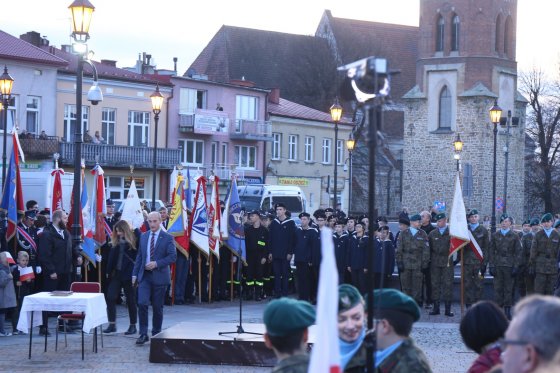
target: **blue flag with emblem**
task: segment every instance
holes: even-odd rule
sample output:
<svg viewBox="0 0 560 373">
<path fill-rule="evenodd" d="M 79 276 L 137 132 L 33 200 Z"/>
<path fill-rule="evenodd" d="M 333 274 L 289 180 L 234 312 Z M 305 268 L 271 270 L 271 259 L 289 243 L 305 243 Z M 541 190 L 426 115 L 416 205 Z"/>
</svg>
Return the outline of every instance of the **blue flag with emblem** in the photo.
<svg viewBox="0 0 560 373">
<path fill-rule="evenodd" d="M 190 241 L 193 244 L 206 256 L 208 256 L 210 252 L 209 243 L 209 233 L 207 212 L 206 203 L 206 179 L 201 175 L 197 180 L 197 187 L 195 197 L 195 201 L 191 220 L 189 221 L 190 225 L 189 233 Z"/>
<path fill-rule="evenodd" d="M 231 250 L 245 262 L 246 262 L 246 251 L 243 218 L 244 211 L 242 211 L 239 197 L 237 187 L 236 177 L 234 176 L 232 179 L 226 203 L 228 214 L 224 217 L 227 221 L 228 237 L 225 243 L 230 250 Z"/>
</svg>

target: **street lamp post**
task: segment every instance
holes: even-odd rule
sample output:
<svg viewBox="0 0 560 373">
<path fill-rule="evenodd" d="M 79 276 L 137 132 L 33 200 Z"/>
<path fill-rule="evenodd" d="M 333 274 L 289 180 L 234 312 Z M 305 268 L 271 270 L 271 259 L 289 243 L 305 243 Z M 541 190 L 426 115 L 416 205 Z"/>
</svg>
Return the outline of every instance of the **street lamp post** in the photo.
<svg viewBox="0 0 560 373">
<path fill-rule="evenodd" d="M 348 215 L 350 215 L 351 208 L 352 204 L 352 176 L 353 178 L 352 171 L 352 163 L 353 159 L 352 158 L 353 152 L 355 145 L 355 140 L 352 133 L 350 133 L 349 138 L 346 142 L 347 147 L 349 154 L 349 192 Z"/>
<path fill-rule="evenodd" d="M 159 84 L 157 84 L 156 89 L 150 96 L 153 111 L 154 115 L 155 126 L 154 137 L 153 162 L 152 181 L 152 202 L 151 211 L 156 211 L 156 185 L 157 163 L 157 142 L 158 130 L 159 114 L 160 114 L 164 98 L 159 89 Z"/>
<path fill-rule="evenodd" d="M 4 72 L 0 77 L 0 92 L 2 100 L 3 118 L 3 124 L 4 122 L 3 131 L 3 136 L 2 175 L 2 191 L 4 188 L 6 178 L 7 156 L 7 133 L 8 115 L 9 101 L 11 97 L 11 93 L 13 85 L 14 80 L 9 74 L 6 66 L 5 65 Z"/>
<path fill-rule="evenodd" d="M 496 200 L 496 160 L 497 156 L 496 152 L 497 144 L 497 133 L 498 131 L 497 127 L 500 121 L 502 110 L 498 105 L 497 100 L 495 100 L 493 107 L 489 111 L 490 115 L 490 119 L 494 126 L 493 131 L 493 173 L 492 178 L 493 182 L 492 191 L 492 201 L 491 232 L 494 233 L 496 232 L 496 210 L 495 206 Z"/>
<path fill-rule="evenodd" d="M 74 131 L 74 174 L 73 197 L 73 208 L 78 210 L 81 205 L 81 164 L 82 126 L 82 105 L 83 83 L 83 68 L 87 51 L 87 45 L 86 43 L 89 38 L 89 29 L 93 12 L 95 8 L 88 0 L 76 0 L 69 6 L 72 16 L 72 36 L 75 42 L 74 49 L 78 54 L 76 82 L 76 123 Z M 73 213 L 72 231 L 74 247 L 78 247 L 81 242 L 81 236 L 80 213 Z"/>
<path fill-rule="evenodd" d="M 337 182 L 338 160 L 338 125 L 341 118 L 342 112 L 342 108 L 339 102 L 337 97 L 335 102 L 330 109 L 330 113 L 335 125 L 334 150 L 334 184 L 333 189 L 334 193 L 333 202 L 333 209 L 336 213 L 337 203 Z"/>
<path fill-rule="evenodd" d="M 508 168 L 509 148 L 510 126 L 512 117 L 512 113 L 510 109 L 508 112 L 506 126 L 506 144 L 504 148 L 505 163 L 504 178 L 504 188 L 503 213 L 505 214 L 507 211 L 507 197 L 508 175 Z"/>
<path fill-rule="evenodd" d="M 456 167 L 458 173 L 460 170 L 460 154 L 462 151 L 464 143 L 463 142 L 460 137 L 459 133 L 457 133 L 457 136 L 453 143 L 454 149 L 455 151 L 454 158 L 456 161 Z"/>
</svg>

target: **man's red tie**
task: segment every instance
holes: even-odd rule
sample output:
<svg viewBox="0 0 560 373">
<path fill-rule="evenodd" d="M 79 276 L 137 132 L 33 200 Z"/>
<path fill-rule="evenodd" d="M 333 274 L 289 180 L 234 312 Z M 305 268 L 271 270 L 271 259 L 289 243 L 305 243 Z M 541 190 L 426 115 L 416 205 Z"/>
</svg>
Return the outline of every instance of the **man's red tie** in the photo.
<svg viewBox="0 0 560 373">
<path fill-rule="evenodd" d="M 151 237 L 150 246 L 150 256 L 149 261 L 154 261 L 155 251 L 155 233 L 152 233 Z"/>
</svg>

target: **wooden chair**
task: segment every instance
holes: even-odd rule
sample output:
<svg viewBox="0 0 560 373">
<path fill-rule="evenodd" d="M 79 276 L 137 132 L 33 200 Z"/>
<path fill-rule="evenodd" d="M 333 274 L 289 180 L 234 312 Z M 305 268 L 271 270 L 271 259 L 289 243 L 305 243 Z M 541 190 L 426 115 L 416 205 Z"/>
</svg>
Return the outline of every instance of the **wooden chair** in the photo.
<svg viewBox="0 0 560 373">
<path fill-rule="evenodd" d="M 58 345 L 58 331 L 61 320 L 63 324 L 65 337 L 65 347 L 67 347 L 67 321 L 74 320 L 79 320 L 82 322 L 81 335 L 82 359 L 84 361 L 84 336 L 83 325 L 85 317 L 85 313 L 63 313 L 58 316 L 57 321 L 55 344 L 55 351 L 57 351 Z M 101 288 L 100 283 L 94 282 L 72 282 L 70 289 L 71 291 L 81 293 L 101 293 Z M 93 345 L 93 351 L 97 353 L 97 327 L 94 328 Z M 102 327 L 100 324 L 101 344 L 103 348 L 103 340 Z"/>
</svg>

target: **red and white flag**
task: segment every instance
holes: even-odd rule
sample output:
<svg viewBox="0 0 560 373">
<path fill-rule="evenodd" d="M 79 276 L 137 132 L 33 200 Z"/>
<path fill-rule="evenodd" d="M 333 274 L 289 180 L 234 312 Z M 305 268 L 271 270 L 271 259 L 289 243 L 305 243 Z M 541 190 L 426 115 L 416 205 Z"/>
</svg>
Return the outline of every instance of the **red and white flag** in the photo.
<svg viewBox="0 0 560 373">
<path fill-rule="evenodd" d="M 10 253 L 11 252 L 5 251 L 7 258 L 8 264 L 16 264 L 16 263 Z"/>
<path fill-rule="evenodd" d="M 208 209 L 209 237 L 209 247 L 211 252 L 219 259 L 219 242 L 221 237 L 220 232 L 220 227 L 221 213 L 219 201 L 219 197 L 218 188 L 219 178 L 216 176 L 212 176 L 210 180 L 212 184 L 212 191 L 210 203 Z"/>
<path fill-rule="evenodd" d="M 321 229 L 321 245 L 322 259 L 320 267 L 320 274 L 318 290 L 316 325 L 317 332 L 315 338 L 316 342 L 314 345 L 308 370 L 309 373 L 321 372 L 330 373 L 341 373 L 341 367 L 338 331 L 338 321 L 337 317 L 338 309 L 338 277 L 331 229 L 325 227 Z"/>
<path fill-rule="evenodd" d="M 99 246 L 103 245 L 106 241 L 106 236 L 109 235 L 110 228 L 106 223 L 105 216 L 107 211 L 106 208 L 105 187 L 104 182 L 104 171 L 99 164 L 96 164 L 90 173 L 94 176 L 93 191 L 92 195 L 93 200 L 90 206 L 91 211 L 90 214 L 90 227 L 89 227 L 93 234 L 93 238 Z"/>
<path fill-rule="evenodd" d="M 464 203 L 459 175 L 459 173 L 457 173 L 455 185 L 455 189 L 449 222 L 449 226 L 451 239 L 450 240 L 449 257 L 466 245 L 471 241 L 471 237 L 466 220 L 466 211 Z"/>
<path fill-rule="evenodd" d="M 19 267 L 18 265 L 19 274 L 20 272 L 19 281 L 23 282 L 31 279 L 31 280 L 35 278 L 35 275 L 33 271 L 33 268 L 28 266 L 26 267 Z"/>
<path fill-rule="evenodd" d="M 61 175 L 64 175 L 64 170 L 59 168 L 55 168 L 51 173 L 52 176 L 54 176 L 52 196 L 51 212 L 51 219 L 52 217 L 52 213 L 57 210 L 63 210 L 63 201 L 62 192 L 61 179 Z"/>
</svg>

